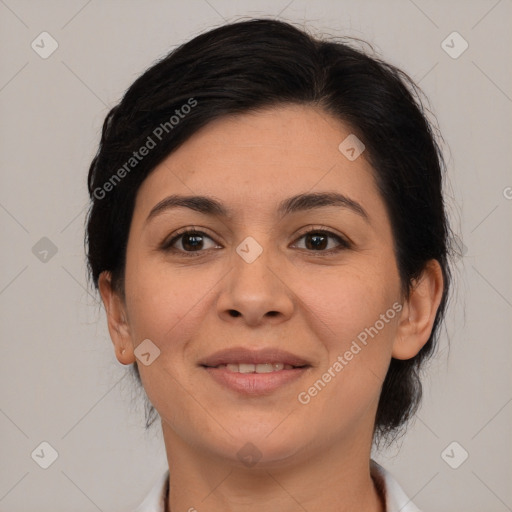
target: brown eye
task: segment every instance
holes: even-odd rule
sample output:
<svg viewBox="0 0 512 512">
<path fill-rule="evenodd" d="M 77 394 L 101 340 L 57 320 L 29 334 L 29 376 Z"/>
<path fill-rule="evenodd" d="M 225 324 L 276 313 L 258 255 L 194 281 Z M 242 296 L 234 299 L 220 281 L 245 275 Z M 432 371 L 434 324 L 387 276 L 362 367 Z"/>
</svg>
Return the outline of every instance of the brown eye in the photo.
<svg viewBox="0 0 512 512">
<path fill-rule="evenodd" d="M 328 231 L 312 230 L 302 235 L 299 239 L 305 239 L 305 249 L 309 251 L 322 252 L 334 252 L 341 249 L 350 247 L 349 243 L 338 235 L 335 234 Z M 329 244 L 329 239 L 333 239 L 337 241 L 339 245 L 328 248 Z"/>
<path fill-rule="evenodd" d="M 162 248 L 165 250 L 170 250 L 183 253 L 191 253 L 204 252 L 201 250 L 207 249 L 211 247 L 205 247 L 205 240 L 209 240 L 215 242 L 203 232 L 190 230 L 181 233 L 173 238 L 168 242 L 166 242 Z M 212 247 L 216 246 L 214 242 Z"/>
</svg>

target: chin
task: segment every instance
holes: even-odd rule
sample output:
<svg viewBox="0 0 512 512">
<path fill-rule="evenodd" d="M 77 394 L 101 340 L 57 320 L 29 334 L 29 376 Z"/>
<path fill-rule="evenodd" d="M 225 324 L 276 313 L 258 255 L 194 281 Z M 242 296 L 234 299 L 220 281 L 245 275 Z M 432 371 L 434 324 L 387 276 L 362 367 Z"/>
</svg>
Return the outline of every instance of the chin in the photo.
<svg viewBox="0 0 512 512">
<path fill-rule="evenodd" d="M 231 464 L 235 463 L 241 467 L 260 469 L 287 465 L 293 460 L 297 459 L 311 441 L 307 439 L 299 439 L 299 435 L 293 435 L 280 431 L 279 420 L 266 423 L 239 425 L 236 431 L 225 426 L 227 430 L 234 435 L 230 436 L 224 433 L 223 438 L 216 446 L 211 446 L 212 436 L 205 440 L 209 445 L 210 450 L 217 452 L 219 456 L 223 457 L 227 455 Z"/>
</svg>

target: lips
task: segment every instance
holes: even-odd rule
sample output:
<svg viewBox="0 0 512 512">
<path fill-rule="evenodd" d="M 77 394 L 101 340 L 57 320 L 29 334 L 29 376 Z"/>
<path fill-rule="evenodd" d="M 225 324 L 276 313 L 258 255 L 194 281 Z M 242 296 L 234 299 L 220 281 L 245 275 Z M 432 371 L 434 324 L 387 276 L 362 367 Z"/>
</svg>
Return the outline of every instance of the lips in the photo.
<svg viewBox="0 0 512 512">
<path fill-rule="evenodd" d="M 300 368 L 310 366 L 310 363 L 306 360 L 289 352 L 274 348 L 268 348 L 252 350 L 242 347 L 236 347 L 231 349 L 225 349 L 214 353 L 200 361 L 199 365 L 204 367 L 215 368 L 226 365 L 283 365 L 285 367 Z M 249 370 L 252 366 L 245 366 Z"/>
</svg>

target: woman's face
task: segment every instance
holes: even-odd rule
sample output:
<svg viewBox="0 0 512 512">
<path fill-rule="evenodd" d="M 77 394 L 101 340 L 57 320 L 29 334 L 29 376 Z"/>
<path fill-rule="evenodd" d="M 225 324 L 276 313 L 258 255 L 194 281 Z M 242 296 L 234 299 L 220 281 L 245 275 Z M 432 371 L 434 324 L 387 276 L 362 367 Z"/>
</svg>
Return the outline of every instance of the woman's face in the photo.
<svg viewBox="0 0 512 512">
<path fill-rule="evenodd" d="M 311 457 L 332 449 L 337 442 L 351 447 L 370 440 L 380 391 L 398 336 L 402 298 L 389 218 L 364 152 L 356 159 L 349 140 L 339 147 L 352 132 L 325 112 L 306 106 L 284 106 L 213 121 L 182 145 L 149 175 L 138 192 L 128 240 L 125 279 L 125 339 L 129 340 L 127 364 L 138 356 L 138 367 L 146 393 L 162 418 L 166 443 L 180 443 L 233 462 L 252 459 L 271 464 Z M 227 213 L 205 208 L 201 211 L 185 206 L 152 209 L 169 196 L 204 196 L 219 203 Z M 260 363 L 258 370 L 278 372 L 253 374 L 253 366 L 213 368 L 220 362 Z M 292 361 L 287 355 L 270 353 L 278 349 L 296 357 L 295 365 L 303 368 L 283 369 L 265 364 Z M 344 198 L 334 202 L 310 199 L 309 194 L 336 194 Z M 174 239 L 183 229 L 201 233 Z M 220 350 L 228 352 L 216 359 L 211 357 Z"/>
</svg>

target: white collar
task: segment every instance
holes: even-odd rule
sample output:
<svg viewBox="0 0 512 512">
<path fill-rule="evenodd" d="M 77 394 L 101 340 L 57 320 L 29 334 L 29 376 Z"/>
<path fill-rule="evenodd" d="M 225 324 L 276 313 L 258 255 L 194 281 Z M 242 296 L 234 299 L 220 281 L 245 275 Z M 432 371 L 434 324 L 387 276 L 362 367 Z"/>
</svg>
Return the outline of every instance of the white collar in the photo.
<svg viewBox="0 0 512 512">
<path fill-rule="evenodd" d="M 370 462 L 370 471 L 372 476 L 384 491 L 386 507 L 386 512 L 421 512 L 408 497 L 389 471 L 388 471 L 372 459 Z M 168 491 L 169 473 L 168 468 L 160 477 L 144 500 L 134 512 L 165 512 L 165 499 Z"/>
<path fill-rule="evenodd" d="M 421 512 L 413 502 L 408 497 L 389 471 L 388 471 L 372 459 L 370 462 L 370 470 L 372 477 L 376 480 L 383 490 L 385 498 L 386 512 Z"/>
</svg>

